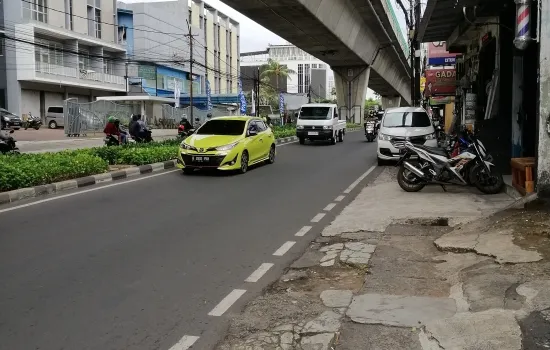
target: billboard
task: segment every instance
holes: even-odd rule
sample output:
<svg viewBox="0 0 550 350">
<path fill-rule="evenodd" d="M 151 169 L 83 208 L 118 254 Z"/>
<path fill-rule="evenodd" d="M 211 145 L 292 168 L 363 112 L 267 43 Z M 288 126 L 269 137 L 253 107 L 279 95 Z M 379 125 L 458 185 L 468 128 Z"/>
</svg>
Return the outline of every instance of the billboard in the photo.
<svg viewBox="0 0 550 350">
<path fill-rule="evenodd" d="M 424 92 L 424 96 L 427 98 L 434 96 L 451 96 L 455 95 L 456 87 L 456 69 L 429 69 L 425 70 L 426 80 Z"/>
<path fill-rule="evenodd" d="M 456 62 L 456 54 L 451 53 L 447 52 L 446 47 L 446 43 L 442 41 L 440 42 L 434 42 L 428 43 L 428 65 L 454 65 Z"/>
</svg>

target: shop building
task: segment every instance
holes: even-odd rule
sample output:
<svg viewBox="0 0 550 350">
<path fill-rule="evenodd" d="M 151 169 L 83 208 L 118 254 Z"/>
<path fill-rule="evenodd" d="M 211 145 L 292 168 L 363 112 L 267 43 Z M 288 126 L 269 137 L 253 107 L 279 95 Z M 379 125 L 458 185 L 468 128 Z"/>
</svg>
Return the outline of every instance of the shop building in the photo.
<svg viewBox="0 0 550 350">
<path fill-rule="evenodd" d="M 497 168 L 505 174 L 510 174 L 510 158 L 525 157 L 536 157 L 538 150 L 538 126 L 539 122 L 538 103 L 538 94 L 539 42 L 537 38 L 538 18 L 538 1 L 525 1 L 529 6 L 528 11 L 519 11 L 521 5 L 516 6 L 515 0 L 477 0 L 475 7 L 472 2 L 448 0 L 428 0 L 420 26 L 418 35 L 422 42 L 446 42 L 446 51 L 456 55 L 454 110 L 456 124 L 471 124 L 478 130 L 480 138 L 492 153 Z"/>
</svg>

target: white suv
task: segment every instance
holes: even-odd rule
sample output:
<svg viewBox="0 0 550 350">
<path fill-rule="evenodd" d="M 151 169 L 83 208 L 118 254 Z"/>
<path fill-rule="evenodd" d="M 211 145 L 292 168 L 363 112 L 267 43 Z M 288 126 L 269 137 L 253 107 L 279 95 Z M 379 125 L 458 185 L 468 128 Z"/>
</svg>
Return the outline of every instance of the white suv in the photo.
<svg viewBox="0 0 550 350">
<path fill-rule="evenodd" d="M 438 146 L 434 127 L 430 118 L 425 110 L 419 107 L 400 107 L 396 108 L 387 109 L 382 119 L 378 135 L 377 152 L 378 165 L 383 165 L 386 161 L 399 159 L 400 155 L 400 149 L 406 140 L 414 144 L 419 144 L 431 147 L 436 147 Z"/>
</svg>

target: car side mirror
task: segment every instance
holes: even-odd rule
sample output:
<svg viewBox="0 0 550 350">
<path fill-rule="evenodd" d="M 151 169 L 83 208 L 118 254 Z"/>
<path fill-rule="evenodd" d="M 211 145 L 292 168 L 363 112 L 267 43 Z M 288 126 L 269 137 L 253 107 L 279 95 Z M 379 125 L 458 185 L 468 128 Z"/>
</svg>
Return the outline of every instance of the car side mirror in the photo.
<svg viewBox="0 0 550 350">
<path fill-rule="evenodd" d="M 248 132 L 248 136 L 250 137 L 258 135 L 258 132 L 255 130 L 249 130 Z"/>
</svg>

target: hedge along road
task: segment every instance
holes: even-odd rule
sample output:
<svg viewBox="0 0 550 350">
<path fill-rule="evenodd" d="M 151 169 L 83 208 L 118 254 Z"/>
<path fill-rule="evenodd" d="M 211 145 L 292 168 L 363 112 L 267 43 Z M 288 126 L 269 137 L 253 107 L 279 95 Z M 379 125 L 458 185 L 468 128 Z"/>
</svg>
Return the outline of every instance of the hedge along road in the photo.
<svg viewBox="0 0 550 350">
<path fill-rule="evenodd" d="M 169 349 L 179 341 L 182 348 L 196 341 L 195 349 L 210 349 L 223 336 L 228 315 L 239 310 L 280 274 L 305 249 L 317 226 L 330 222 L 332 214 L 341 209 L 345 200 L 317 223 L 309 222 L 375 163 L 375 144 L 366 143 L 361 132 L 347 134 L 345 142 L 334 145 L 301 146 L 295 143 L 279 147 L 276 164 L 254 168 L 244 175 L 228 176 L 199 175 L 187 176 L 175 172 L 25 207 L 0 214 L 1 229 L 0 234 L 0 316 L 2 348 L 11 349 Z M 310 236 L 298 237 L 294 235 L 307 225 L 313 226 Z"/>
</svg>

